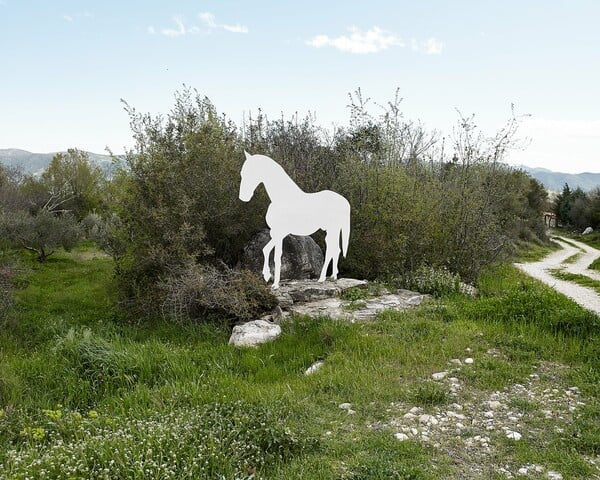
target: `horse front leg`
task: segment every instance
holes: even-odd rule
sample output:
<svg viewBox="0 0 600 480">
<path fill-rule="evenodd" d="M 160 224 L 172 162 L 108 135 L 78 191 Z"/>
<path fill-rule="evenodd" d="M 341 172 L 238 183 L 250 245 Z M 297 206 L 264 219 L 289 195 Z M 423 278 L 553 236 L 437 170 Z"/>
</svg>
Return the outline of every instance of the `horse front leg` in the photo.
<svg viewBox="0 0 600 480">
<path fill-rule="evenodd" d="M 270 254 L 273 249 L 275 245 L 273 238 L 267 243 L 263 249 L 264 262 L 262 272 L 264 280 L 268 282 L 271 277 L 271 274 L 269 264 L 269 260 Z"/>
<path fill-rule="evenodd" d="M 275 240 L 274 266 L 275 264 L 274 277 L 274 282 L 272 288 L 277 289 L 279 288 L 280 274 L 282 259 L 282 248 L 283 238 Z"/>
</svg>

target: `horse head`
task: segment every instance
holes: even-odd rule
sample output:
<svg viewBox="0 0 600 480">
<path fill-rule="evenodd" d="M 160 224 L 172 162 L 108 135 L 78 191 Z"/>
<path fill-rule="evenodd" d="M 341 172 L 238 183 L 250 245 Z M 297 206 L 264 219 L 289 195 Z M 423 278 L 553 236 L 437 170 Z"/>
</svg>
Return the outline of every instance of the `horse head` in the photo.
<svg viewBox="0 0 600 480">
<path fill-rule="evenodd" d="M 239 195 L 239 199 L 245 202 L 250 201 L 258 184 L 262 182 L 262 180 L 259 176 L 259 169 L 256 168 L 256 163 L 253 159 L 253 155 L 250 155 L 248 152 L 244 151 L 246 159 L 241 170 L 241 178 Z"/>
</svg>

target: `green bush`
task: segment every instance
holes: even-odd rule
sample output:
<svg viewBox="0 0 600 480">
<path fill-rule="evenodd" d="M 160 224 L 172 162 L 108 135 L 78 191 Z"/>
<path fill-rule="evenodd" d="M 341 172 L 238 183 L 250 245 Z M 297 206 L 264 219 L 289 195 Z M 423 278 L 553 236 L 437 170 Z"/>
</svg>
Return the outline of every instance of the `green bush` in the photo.
<svg viewBox="0 0 600 480">
<path fill-rule="evenodd" d="M 407 273 L 403 276 L 395 279 L 395 283 L 400 287 L 424 293 L 433 295 L 437 297 L 447 295 L 463 293 L 463 288 L 460 280 L 460 276 L 452 273 L 444 268 L 436 268 L 425 266 L 421 266 L 416 271 Z"/>
<path fill-rule="evenodd" d="M 272 156 L 305 192 L 331 189 L 345 196 L 352 207 L 352 230 L 347 258 L 340 259 L 340 274 L 370 279 L 396 277 L 401 272 L 416 272 L 425 265 L 454 272 L 467 282 L 474 282 L 484 266 L 509 257 L 517 240 L 545 237 L 541 212 L 545 210 L 546 194 L 542 187 L 523 172 L 502 164 L 503 156 L 513 145 L 518 121 L 513 117 L 495 137 L 487 138 L 475 128 L 473 118 L 461 118 L 450 154 L 440 148 L 440 139 L 417 123 L 403 120 L 397 98 L 378 116 L 371 115 L 359 91 L 352 99 L 350 124 L 328 135 L 312 118 L 268 121 L 262 114 L 240 129 L 218 113 L 210 101 L 186 89 L 176 95 L 175 108 L 164 117 L 139 114 L 128 106 L 136 147 L 125 156 L 126 167 L 116 176 L 119 221 L 110 243 L 123 247 L 115 256 L 123 298 L 143 313 L 169 312 L 180 318 L 172 298 L 164 295 L 171 290 L 159 287 L 183 281 L 173 274 L 187 269 L 191 265 L 235 267 L 246 242 L 264 226 L 264 217 L 269 201 L 262 186 L 249 204 L 238 200 L 240 172 L 245 150 Z M 456 287 L 435 281 L 426 287 L 433 292 L 449 293 Z M 322 233 L 314 236 L 322 243 Z"/>
</svg>

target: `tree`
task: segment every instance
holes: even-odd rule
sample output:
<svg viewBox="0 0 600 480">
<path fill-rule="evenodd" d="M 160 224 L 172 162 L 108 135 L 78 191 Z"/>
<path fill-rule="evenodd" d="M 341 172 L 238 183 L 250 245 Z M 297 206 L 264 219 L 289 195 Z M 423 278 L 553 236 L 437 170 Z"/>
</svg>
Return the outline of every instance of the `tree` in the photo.
<svg viewBox="0 0 600 480">
<path fill-rule="evenodd" d="M 65 153 L 58 153 L 54 156 L 46 170 L 42 174 L 39 180 L 39 184 L 44 192 L 44 204 L 37 206 L 52 212 L 72 212 L 77 219 L 81 220 L 90 212 L 100 207 L 102 203 L 102 192 L 105 181 L 104 175 L 100 168 L 91 164 L 87 153 L 76 149 L 70 149 Z"/>
<path fill-rule="evenodd" d="M 72 214 L 56 215 L 46 210 L 41 210 L 37 215 L 33 216 L 25 212 L 11 212 L 0 215 L 0 235 L 19 247 L 36 254 L 38 261 L 42 263 L 46 261 L 49 256 L 53 254 L 56 248 L 61 247 L 68 251 L 76 245 L 81 236 L 81 228 Z"/>
</svg>

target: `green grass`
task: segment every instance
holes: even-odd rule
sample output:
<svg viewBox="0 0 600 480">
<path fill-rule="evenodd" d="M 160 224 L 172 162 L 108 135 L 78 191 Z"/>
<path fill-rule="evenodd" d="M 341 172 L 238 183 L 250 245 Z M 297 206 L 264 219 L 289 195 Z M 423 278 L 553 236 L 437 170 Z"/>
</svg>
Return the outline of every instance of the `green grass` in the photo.
<svg viewBox="0 0 600 480">
<path fill-rule="evenodd" d="M 587 244 L 595 248 L 600 250 L 600 232 L 593 232 L 593 233 L 586 235 L 577 235 L 576 238 L 577 240 Z"/>
<path fill-rule="evenodd" d="M 277 341 L 252 349 L 234 349 L 227 344 L 229 332 L 214 324 L 178 326 L 161 320 L 143 324 L 118 310 L 111 261 L 87 247 L 70 254 L 58 253 L 45 264 L 30 263 L 19 292 L 13 320 L 4 323 L 0 337 L 0 478 L 38 478 L 43 468 L 47 478 L 101 478 L 105 469 L 109 478 L 235 478 L 247 478 L 255 468 L 255 479 L 417 479 L 464 478 L 448 449 L 413 440 L 398 442 L 391 421 L 415 405 L 434 410 L 456 400 L 445 384 L 431 381 L 431 373 L 449 369 L 449 359 L 472 356 L 476 363 L 455 373 L 464 385 L 463 402 L 524 381 L 541 360 L 568 365 L 567 382 L 580 388 L 588 406 L 566 434 L 555 433 L 553 426 L 542 424 L 544 443 L 521 444 L 501 441 L 497 455 L 499 465 L 538 462 L 561 467 L 564 478 L 590 478 L 592 470 L 583 457 L 600 449 L 600 422 L 595 405 L 600 405 L 600 320 L 564 297 L 521 274 L 510 265 L 499 266 L 482 275 L 477 299 L 458 296 L 432 301 L 415 310 L 382 314 L 376 322 L 351 324 L 324 319 L 297 318 L 283 325 L 283 334 Z M 326 362 L 319 371 L 308 377 L 302 372 L 318 359 Z M 515 399 L 515 410 L 533 412 L 535 406 Z M 337 407 L 342 402 L 351 402 L 354 415 Z M 492 348 L 502 353 L 497 359 L 485 353 Z"/>
<path fill-rule="evenodd" d="M 579 260 L 583 254 L 583 252 L 581 252 L 570 256 L 570 257 L 567 258 L 561 263 L 566 264 L 572 264 Z"/>
<path fill-rule="evenodd" d="M 560 245 L 554 241 L 550 241 L 543 244 L 537 243 L 525 242 L 517 246 L 517 260 L 520 262 L 534 262 L 539 261 L 554 251 L 561 249 Z"/>
<path fill-rule="evenodd" d="M 576 274 L 565 271 L 561 269 L 554 269 L 549 272 L 555 277 L 564 280 L 576 283 L 582 286 L 591 288 L 600 294 L 600 281 L 591 278 L 585 275 L 581 274 Z"/>
</svg>

